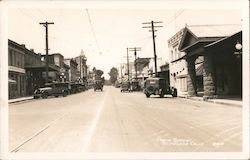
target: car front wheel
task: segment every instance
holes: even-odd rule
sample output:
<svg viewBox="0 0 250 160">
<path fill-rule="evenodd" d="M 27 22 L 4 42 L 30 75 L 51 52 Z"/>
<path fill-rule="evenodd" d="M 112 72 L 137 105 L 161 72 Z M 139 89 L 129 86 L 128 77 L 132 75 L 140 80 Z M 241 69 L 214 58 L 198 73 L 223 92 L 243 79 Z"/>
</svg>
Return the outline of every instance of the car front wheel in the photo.
<svg viewBox="0 0 250 160">
<path fill-rule="evenodd" d="M 67 92 L 65 90 L 63 93 L 63 97 L 66 97 L 67 96 Z"/>
<path fill-rule="evenodd" d="M 48 97 L 48 93 L 46 92 L 45 91 L 42 95 L 42 98 L 45 99 Z"/>
<path fill-rule="evenodd" d="M 177 97 L 177 89 L 174 88 L 172 93 L 172 97 Z"/>
<path fill-rule="evenodd" d="M 160 98 L 163 98 L 164 96 L 164 92 L 161 92 L 160 94 Z"/>
</svg>

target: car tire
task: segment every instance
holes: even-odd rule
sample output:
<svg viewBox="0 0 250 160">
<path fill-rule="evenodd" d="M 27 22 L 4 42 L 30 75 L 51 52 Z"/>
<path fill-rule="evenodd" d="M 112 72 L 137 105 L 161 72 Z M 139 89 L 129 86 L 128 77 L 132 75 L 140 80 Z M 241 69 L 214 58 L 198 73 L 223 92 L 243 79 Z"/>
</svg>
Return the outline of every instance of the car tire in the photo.
<svg viewBox="0 0 250 160">
<path fill-rule="evenodd" d="M 175 87 L 172 93 L 172 97 L 177 97 L 177 89 Z"/>
<path fill-rule="evenodd" d="M 36 99 L 40 98 L 37 96 L 32 97 L 35 99 Z"/>
<path fill-rule="evenodd" d="M 150 96 L 150 94 L 146 93 L 146 97 L 149 98 Z"/>
<path fill-rule="evenodd" d="M 42 98 L 45 99 L 48 97 L 48 93 L 46 92 L 45 91 L 42 95 Z"/>
<path fill-rule="evenodd" d="M 66 97 L 67 96 L 67 92 L 65 90 L 63 93 L 63 97 Z"/>
<path fill-rule="evenodd" d="M 164 96 L 164 92 L 161 92 L 160 94 L 160 98 L 163 98 Z"/>
</svg>

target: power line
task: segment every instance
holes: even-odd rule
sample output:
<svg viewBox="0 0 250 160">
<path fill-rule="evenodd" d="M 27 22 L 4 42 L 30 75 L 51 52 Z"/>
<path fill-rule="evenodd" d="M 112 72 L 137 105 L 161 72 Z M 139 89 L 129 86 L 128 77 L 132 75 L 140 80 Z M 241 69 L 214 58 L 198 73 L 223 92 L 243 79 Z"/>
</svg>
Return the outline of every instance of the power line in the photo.
<svg viewBox="0 0 250 160">
<path fill-rule="evenodd" d="M 92 33 L 94 37 L 96 44 L 99 50 L 99 53 L 102 54 L 99 44 L 97 38 L 95 30 L 93 24 L 91 20 L 90 13 L 89 15 L 88 9 L 86 9 L 86 13 L 90 24 Z"/>
</svg>

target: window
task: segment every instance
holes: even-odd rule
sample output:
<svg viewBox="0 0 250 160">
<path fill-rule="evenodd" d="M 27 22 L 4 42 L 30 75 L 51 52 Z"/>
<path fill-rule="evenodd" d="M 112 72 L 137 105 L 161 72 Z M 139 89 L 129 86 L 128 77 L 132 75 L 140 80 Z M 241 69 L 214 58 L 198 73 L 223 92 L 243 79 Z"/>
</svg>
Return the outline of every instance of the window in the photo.
<svg viewBox="0 0 250 160">
<path fill-rule="evenodd" d="M 171 58 L 172 62 L 174 59 L 173 55 L 174 56 L 173 54 L 173 50 L 171 50 Z"/>
<path fill-rule="evenodd" d="M 12 50 L 10 48 L 8 51 L 9 55 L 8 53 L 9 57 L 8 58 L 9 66 L 13 65 L 12 64 Z"/>
</svg>

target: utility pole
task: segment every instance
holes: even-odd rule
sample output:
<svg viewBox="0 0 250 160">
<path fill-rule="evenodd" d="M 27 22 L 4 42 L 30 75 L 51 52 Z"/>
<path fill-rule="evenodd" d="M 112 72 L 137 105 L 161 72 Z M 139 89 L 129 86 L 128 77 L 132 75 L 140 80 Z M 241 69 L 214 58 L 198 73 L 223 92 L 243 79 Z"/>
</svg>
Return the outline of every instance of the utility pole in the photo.
<svg viewBox="0 0 250 160">
<path fill-rule="evenodd" d="M 151 24 L 151 26 L 145 26 L 141 28 L 150 28 L 152 29 L 148 31 L 152 32 L 153 44 L 154 54 L 155 68 L 155 76 L 157 77 L 158 76 L 157 73 L 157 57 L 156 52 L 155 39 L 156 35 L 155 37 L 155 32 L 158 31 L 154 29 L 157 27 L 164 27 L 162 26 L 156 26 L 153 24 L 158 23 L 164 23 L 161 21 L 155 21 L 157 22 L 152 21 L 150 22 L 146 22 L 141 24 L 148 24 L 146 25 Z"/>
<path fill-rule="evenodd" d="M 137 57 L 137 51 L 141 51 L 141 48 L 139 47 L 135 47 L 133 48 L 129 48 L 129 51 L 134 51 L 135 61 L 134 60 L 135 72 L 135 78 L 137 81 L 137 65 L 136 61 Z"/>
<path fill-rule="evenodd" d="M 81 66 L 83 66 L 82 62 L 82 58 L 84 55 L 83 49 L 82 51 L 81 49 L 80 58 L 80 78 L 82 81 L 83 75 L 83 67 Z"/>
<path fill-rule="evenodd" d="M 122 75 L 123 64 L 120 64 L 120 69 L 121 77 L 121 81 L 123 76 Z"/>
<path fill-rule="evenodd" d="M 46 29 L 46 79 L 45 80 L 47 84 L 48 81 L 48 49 L 49 51 L 48 46 L 48 25 L 50 24 L 54 24 L 54 22 L 46 22 L 48 21 L 44 22 L 39 23 L 39 24 L 44 26 Z"/>
<path fill-rule="evenodd" d="M 127 49 L 127 66 L 128 78 L 128 82 L 129 80 L 129 61 L 128 48 Z"/>
</svg>

